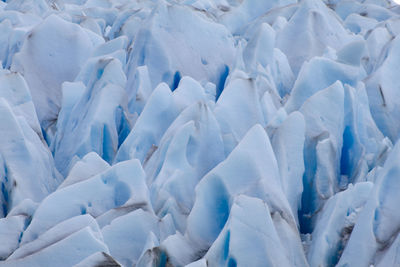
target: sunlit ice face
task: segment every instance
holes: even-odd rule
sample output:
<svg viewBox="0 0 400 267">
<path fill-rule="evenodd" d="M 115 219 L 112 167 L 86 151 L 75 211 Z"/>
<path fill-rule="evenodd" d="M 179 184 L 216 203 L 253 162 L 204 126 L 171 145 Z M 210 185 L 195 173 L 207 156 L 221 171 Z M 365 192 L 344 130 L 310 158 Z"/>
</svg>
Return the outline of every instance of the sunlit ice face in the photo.
<svg viewBox="0 0 400 267">
<path fill-rule="evenodd" d="M 400 5 L 400 0 L 393 0 L 395 3 Z"/>
</svg>

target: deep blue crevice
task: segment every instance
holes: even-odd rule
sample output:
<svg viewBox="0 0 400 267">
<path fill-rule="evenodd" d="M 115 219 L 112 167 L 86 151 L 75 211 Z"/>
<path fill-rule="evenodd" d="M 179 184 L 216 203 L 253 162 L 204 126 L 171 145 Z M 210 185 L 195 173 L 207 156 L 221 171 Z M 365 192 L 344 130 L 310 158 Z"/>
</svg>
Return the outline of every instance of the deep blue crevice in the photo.
<svg viewBox="0 0 400 267">
<path fill-rule="evenodd" d="M 7 164 L 4 164 L 3 171 L 4 169 L 4 180 L 7 184 L 9 180 L 8 175 L 8 169 Z"/>
<path fill-rule="evenodd" d="M 300 232 L 303 234 L 311 233 L 313 229 L 312 225 L 312 221 L 310 215 L 313 211 L 313 190 L 312 192 L 314 176 L 316 171 L 317 165 L 316 152 L 315 148 L 318 141 L 318 139 L 314 139 L 316 140 L 312 140 L 310 144 L 304 146 L 303 154 L 305 166 L 305 171 L 303 177 L 303 192 L 301 198 L 301 208 L 298 212 L 299 223 L 300 227 Z"/>
<path fill-rule="evenodd" d="M 23 232 L 21 232 L 18 239 L 18 244 L 20 244 L 23 236 Z"/>
<path fill-rule="evenodd" d="M 229 74 L 230 68 L 226 65 L 225 64 L 221 73 L 220 78 L 217 85 L 216 96 L 216 101 L 217 101 L 221 94 L 224 89 L 225 83 L 227 78 Z"/>
<path fill-rule="evenodd" d="M 45 141 L 48 146 L 51 147 L 51 140 L 44 129 L 41 127 L 42 134 Z M 53 153 L 53 157 L 54 155 L 54 151 L 52 151 Z"/>
<path fill-rule="evenodd" d="M 99 68 L 97 71 L 96 76 L 98 81 L 100 78 L 101 78 L 104 72 L 104 68 Z"/>
<path fill-rule="evenodd" d="M 162 267 L 166 266 L 168 257 L 167 258 L 167 254 L 163 251 L 161 251 L 159 259 L 160 259 L 159 264 L 159 265 L 157 266 Z"/>
<path fill-rule="evenodd" d="M 2 204 L 2 208 L 4 218 L 7 215 L 8 211 L 9 194 L 7 190 L 4 182 L 2 183 L 1 184 L 1 191 L 3 198 L 4 202 Z"/>
<path fill-rule="evenodd" d="M 106 161 L 111 164 L 113 159 L 114 154 L 114 150 L 113 145 L 112 138 L 111 134 L 106 125 L 104 125 L 103 130 L 103 138 L 102 143 L 103 141 L 102 148 L 102 158 Z"/>
<path fill-rule="evenodd" d="M 309 216 L 311 213 L 311 209 L 307 207 L 310 205 L 311 199 L 311 193 L 308 187 L 305 186 L 306 182 L 306 178 L 304 176 L 303 179 L 304 188 L 301 200 L 302 204 L 302 208 L 298 211 L 298 216 L 300 229 L 300 233 L 304 234 L 311 233 L 312 231 L 311 223 L 311 219 Z"/>
<path fill-rule="evenodd" d="M 229 260 L 227 266 L 230 267 L 236 267 L 237 265 L 237 263 L 235 259 L 233 258 L 229 258 Z"/>
<path fill-rule="evenodd" d="M 131 129 L 130 128 L 130 124 L 125 115 L 123 110 L 121 106 L 119 106 L 116 111 L 115 115 L 115 119 L 117 127 L 118 135 L 118 148 L 120 147 L 126 138 L 129 134 Z"/>
<path fill-rule="evenodd" d="M 173 78 L 173 82 L 171 88 L 172 91 L 176 90 L 176 89 L 178 86 L 181 79 L 181 73 L 178 71 L 176 71 Z"/>
<path fill-rule="evenodd" d="M 81 205 L 80 211 L 81 209 L 81 215 L 83 215 L 87 213 L 87 211 L 86 207 L 82 206 Z"/>
<path fill-rule="evenodd" d="M 228 192 L 223 182 L 216 177 L 209 183 L 210 196 L 206 203 L 208 207 L 210 212 L 214 217 L 213 233 L 217 239 L 217 237 L 225 225 L 228 219 L 230 211 L 230 197 Z"/>
<path fill-rule="evenodd" d="M 354 138 L 351 132 L 351 130 L 349 126 L 347 126 L 344 131 L 343 136 L 343 144 L 341 154 L 340 169 L 341 175 L 351 175 L 352 168 L 351 159 L 351 153 L 353 146 L 354 142 Z"/>
</svg>

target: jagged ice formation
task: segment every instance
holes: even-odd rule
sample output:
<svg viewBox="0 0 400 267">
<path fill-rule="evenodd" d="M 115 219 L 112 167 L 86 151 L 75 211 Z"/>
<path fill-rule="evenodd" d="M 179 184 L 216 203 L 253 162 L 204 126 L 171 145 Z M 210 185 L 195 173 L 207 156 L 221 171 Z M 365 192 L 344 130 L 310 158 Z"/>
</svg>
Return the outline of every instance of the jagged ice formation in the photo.
<svg viewBox="0 0 400 267">
<path fill-rule="evenodd" d="M 400 82 L 400 7 L 391 0 L 6 0 L 0 4 L 0 267 L 42 266 L 188 266 L 192 267 L 221 266 L 319 266 L 400 266 Z"/>
</svg>

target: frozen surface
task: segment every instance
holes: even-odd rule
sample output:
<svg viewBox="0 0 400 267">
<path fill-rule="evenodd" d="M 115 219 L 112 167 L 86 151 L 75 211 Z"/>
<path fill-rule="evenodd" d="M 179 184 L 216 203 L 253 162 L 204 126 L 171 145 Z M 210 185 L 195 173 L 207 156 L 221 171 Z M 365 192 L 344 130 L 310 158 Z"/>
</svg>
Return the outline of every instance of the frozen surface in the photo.
<svg viewBox="0 0 400 267">
<path fill-rule="evenodd" d="M 46 130 L 52 126 L 57 119 L 57 115 L 61 104 L 61 83 L 65 81 L 73 81 L 78 73 L 81 66 L 85 61 L 90 53 L 94 45 L 86 33 L 84 29 L 75 24 L 70 23 L 55 15 L 50 15 L 31 31 L 26 38 L 20 52 L 15 56 L 12 69 L 23 74 L 29 86 L 41 125 Z"/>
<path fill-rule="evenodd" d="M 195 267 L 218 266 L 333 266 L 388 267 L 400 265 L 400 214 L 398 210 L 400 183 L 400 88 L 398 80 L 400 65 L 400 6 L 390 0 L 85 0 L 0 0 L 0 266 L 90 266 L 186 266 Z"/>
</svg>

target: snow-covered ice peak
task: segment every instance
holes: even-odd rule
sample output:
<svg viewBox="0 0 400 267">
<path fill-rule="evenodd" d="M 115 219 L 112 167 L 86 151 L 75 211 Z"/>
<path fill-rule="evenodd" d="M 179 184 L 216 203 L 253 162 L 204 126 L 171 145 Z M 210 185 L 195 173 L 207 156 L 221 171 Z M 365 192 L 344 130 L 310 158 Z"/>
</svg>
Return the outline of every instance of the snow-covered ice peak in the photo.
<svg viewBox="0 0 400 267">
<path fill-rule="evenodd" d="M 32 0 L 2 0 L 0 4 L 0 267 L 46 266 L 170 266 L 206 267 L 211 266 L 344 266 L 400 266 L 400 214 L 398 210 L 400 183 L 400 5 L 396 0 Z"/>
</svg>

